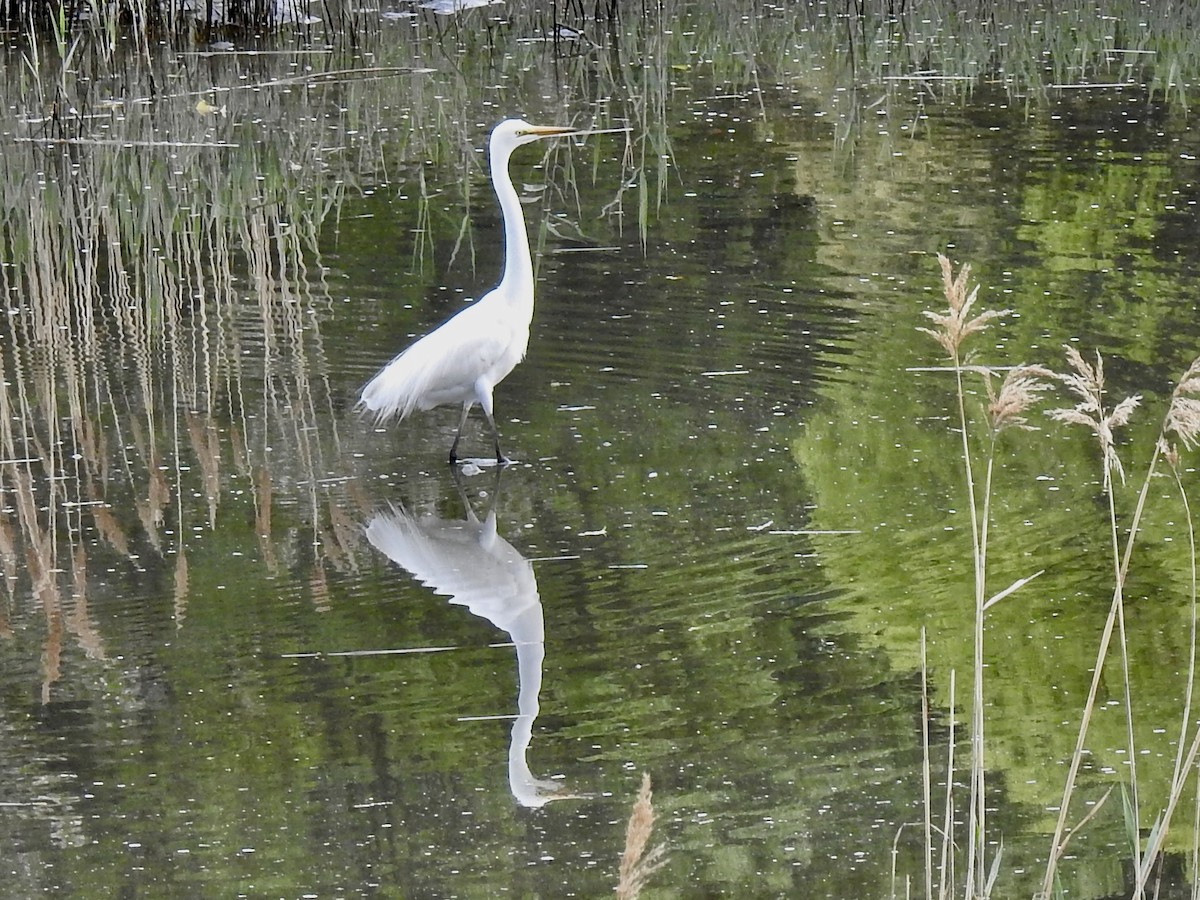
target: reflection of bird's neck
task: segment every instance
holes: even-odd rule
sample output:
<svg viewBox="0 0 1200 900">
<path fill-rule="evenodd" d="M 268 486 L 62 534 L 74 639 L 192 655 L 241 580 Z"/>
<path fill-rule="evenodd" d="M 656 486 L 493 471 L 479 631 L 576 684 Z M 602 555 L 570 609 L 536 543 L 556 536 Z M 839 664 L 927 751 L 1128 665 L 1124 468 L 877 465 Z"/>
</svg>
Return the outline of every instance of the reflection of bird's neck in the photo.
<svg viewBox="0 0 1200 900">
<path fill-rule="evenodd" d="M 492 178 L 503 216 L 505 255 L 503 275 L 497 292 L 506 298 L 510 304 L 517 304 L 527 319 L 532 317 L 532 309 L 534 285 L 533 271 L 526 228 L 519 198 L 511 180 L 508 169 L 510 152 L 493 148 L 490 154 Z"/>
</svg>

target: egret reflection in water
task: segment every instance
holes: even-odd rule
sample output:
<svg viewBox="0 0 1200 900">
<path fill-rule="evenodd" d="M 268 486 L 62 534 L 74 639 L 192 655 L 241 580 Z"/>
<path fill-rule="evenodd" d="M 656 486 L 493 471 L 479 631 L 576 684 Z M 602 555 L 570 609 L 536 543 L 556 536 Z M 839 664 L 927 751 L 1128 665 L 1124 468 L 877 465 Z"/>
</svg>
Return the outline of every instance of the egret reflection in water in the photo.
<svg viewBox="0 0 1200 900">
<path fill-rule="evenodd" d="M 520 805 L 537 809 L 552 800 L 573 797 L 555 782 L 534 777 L 526 760 L 534 721 L 538 713 L 545 645 L 543 610 L 532 565 L 510 544 L 497 534 L 495 505 L 499 486 L 498 479 L 483 522 L 476 516 L 456 477 L 455 483 L 467 514 L 464 520 L 451 520 L 430 516 L 413 516 L 406 509 L 394 507 L 373 517 L 366 527 L 366 535 L 371 544 L 438 594 L 488 620 L 511 636 L 517 655 L 519 684 L 518 713 L 512 726 L 508 763 L 510 790 Z"/>
</svg>

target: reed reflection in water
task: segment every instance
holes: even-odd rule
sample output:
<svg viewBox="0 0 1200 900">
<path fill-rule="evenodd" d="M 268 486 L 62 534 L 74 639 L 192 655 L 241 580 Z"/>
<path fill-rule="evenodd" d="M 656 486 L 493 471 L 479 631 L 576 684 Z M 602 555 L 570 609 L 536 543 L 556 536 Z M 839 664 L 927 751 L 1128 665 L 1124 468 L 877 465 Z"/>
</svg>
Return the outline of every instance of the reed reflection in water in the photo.
<svg viewBox="0 0 1200 900">
<path fill-rule="evenodd" d="M 5 211 L 0 240 L 0 286 L 8 312 L 0 323 L 0 567 L 9 602 L 3 618 L 6 630 L 22 611 L 19 599 L 28 590 L 45 620 L 41 691 L 44 703 L 60 675 L 63 634 L 73 634 L 89 659 L 105 658 L 104 642 L 88 613 L 87 595 L 96 575 L 115 565 L 133 573 L 162 573 L 172 588 L 176 627 L 187 617 L 189 586 L 188 550 L 217 528 L 222 504 L 246 505 L 268 570 L 277 564 L 270 531 L 273 488 L 282 480 L 308 513 L 312 529 L 327 516 L 315 486 L 339 452 L 336 425 L 317 430 L 318 410 L 330 411 L 320 319 L 330 302 L 314 252 L 322 211 L 295 176 L 277 182 L 231 175 L 222 150 L 166 142 L 138 154 L 100 143 L 42 150 L 26 144 L 0 161 L 0 200 Z M 238 172 L 288 171 L 274 145 L 254 143 Z M 149 201 L 150 196 L 191 198 L 187 207 Z M 326 559 L 318 539 L 317 567 Z"/>
<path fill-rule="evenodd" d="M 459 521 L 434 516 L 414 516 L 400 506 L 372 517 L 365 530 L 369 543 L 425 585 L 509 634 L 516 649 L 519 681 L 518 712 L 512 727 L 508 760 L 509 787 L 515 799 L 523 807 L 538 808 L 553 800 L 577 797 L 555 781 L 538 778 L 532 773 L 527 758 L 533 726 L 538 714 L 545 648 L 544 616 L 533 567 L 525 557 L 497 533 L 496 510 L 502 469 L 498 472 L 483 521 L 477 517 L 456 475 L 455 483 L 467 517 Z"/>
</svg>

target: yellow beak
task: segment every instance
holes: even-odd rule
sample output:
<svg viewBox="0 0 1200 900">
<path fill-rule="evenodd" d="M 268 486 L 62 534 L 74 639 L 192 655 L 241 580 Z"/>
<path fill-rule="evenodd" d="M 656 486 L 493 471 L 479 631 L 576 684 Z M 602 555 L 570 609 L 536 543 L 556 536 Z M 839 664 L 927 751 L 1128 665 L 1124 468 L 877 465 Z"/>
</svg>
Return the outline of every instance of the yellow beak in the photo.
<svg viewBox="0 0 1200 900">
<path fill-rule="evenodd" d="M 562 135 L 578 133 L 578 129 L 572 127 L 562 126 L 552 126 L 530 125 L 525 129 L 526 133 L 541 136 L 547 136 Z"/>
</svg>

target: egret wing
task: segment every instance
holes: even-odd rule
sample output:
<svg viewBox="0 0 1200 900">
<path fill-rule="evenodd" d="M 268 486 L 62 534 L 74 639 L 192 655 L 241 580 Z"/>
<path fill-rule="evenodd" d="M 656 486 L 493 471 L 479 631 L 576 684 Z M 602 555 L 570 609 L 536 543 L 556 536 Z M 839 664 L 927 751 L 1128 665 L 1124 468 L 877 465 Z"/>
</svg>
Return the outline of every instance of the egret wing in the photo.
<svg viewBox="0 0 1200 900">
<path fill-rule="evenodd" d="M 374 413 L 379 420 L 395 417 L 402 419 L 414 410 L 428 410 L 440 405 L 464 403 L 476 399 L 476 383 L 481 376 L 490 376 L 510 352 L 513 332 L 504 321 L 485 310 L 480 314 L 480 304 L 467 308 L 409 347 L 382 369 L 363 389 L 361 405 Z M 490 384 L 499 379 L 488 379 Z"/>
</svg>

